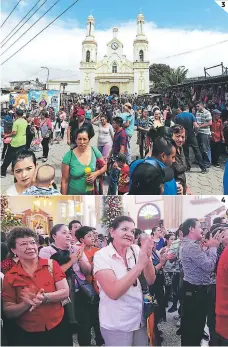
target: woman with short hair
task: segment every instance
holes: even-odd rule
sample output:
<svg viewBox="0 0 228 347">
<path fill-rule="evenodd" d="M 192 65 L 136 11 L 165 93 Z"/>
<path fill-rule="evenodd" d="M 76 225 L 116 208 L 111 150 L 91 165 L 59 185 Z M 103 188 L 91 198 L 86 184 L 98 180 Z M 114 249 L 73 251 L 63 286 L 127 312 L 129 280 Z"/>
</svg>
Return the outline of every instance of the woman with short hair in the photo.
<svg viewBox="0 0 228 347">
<path fill-rule="evenodd" d="M 53 261 L 49 262 L 45 259 L 41 259 L 38 255 L 37 236 L 32 230 L 26 227 L 16 227 L 11 230 L 7 241 L 10 252 L 18 257 L 18 262 L 6 274 L 4 278 L 2 294 L 3 300 L 3 309 L 7 318 L 16 318 L 18 327 L 17 332 L 17 346 L 31 346 L 35 345 L 44 346 L 65 346 L 69 345 L 69 338 L 67 338 L 67 332 L 68 328 L 63 320 L 64 310 L 61 303 L 69 297 L 69 288 L 64 274 L 57 262 Z"/>
</svg>

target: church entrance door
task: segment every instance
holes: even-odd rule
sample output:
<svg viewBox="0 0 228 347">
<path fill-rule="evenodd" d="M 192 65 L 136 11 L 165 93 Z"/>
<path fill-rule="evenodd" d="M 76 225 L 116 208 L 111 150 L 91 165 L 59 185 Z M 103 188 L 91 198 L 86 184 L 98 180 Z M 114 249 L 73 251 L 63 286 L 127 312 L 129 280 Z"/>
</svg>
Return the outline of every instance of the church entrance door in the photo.
<svg viewBox="0 0 228 347">
<path fill-rule="evenodd" d="M 110 89 L 110 95 L 115 94 L 119 95 L 119 88 L 116 86 L 112 86 Z"/>
</svg>

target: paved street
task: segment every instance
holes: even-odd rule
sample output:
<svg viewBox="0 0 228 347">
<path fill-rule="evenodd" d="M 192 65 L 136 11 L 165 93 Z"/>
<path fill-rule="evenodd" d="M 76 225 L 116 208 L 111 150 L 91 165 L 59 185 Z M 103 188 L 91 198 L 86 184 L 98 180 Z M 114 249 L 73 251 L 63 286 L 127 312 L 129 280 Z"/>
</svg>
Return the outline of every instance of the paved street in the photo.
<svg viewBox="0 0 228 347">
<path fill-rule="evenodd" d="M 216 168 L 212 167 L 207 174 L 204 175 L 200 173 L 200 169 L 196 165 L 192 164 L 192 169 L 190 173 L 187 173 L 187 177 L 188 183 L 191 189 L 193 194 L 198 195 L 223 195 L 223 190 L 222 185 L 225 157 L 223 157 L 220 163 L 222 168 Z M 66 137 L 62 143 L 50 146 L 50 151 L 47 164 L 48 163 L 54 166 L 56 170 L 56 177 L 55 181 L 58 186 L 60 186 L 61 176 L 61 162 L 63 155 L 68 151 L 69 147 L 66 143 Z M 1 182 L 2 186 L 3 195 L 7 188 L 13 184 L 13 177 L 10 171 L 11 169 L 9 166 L 6 178 L 2 178 Z M 137 136 L 136 130 L 131 141 L 132 147 L 132 158 L 135 159 L 135 157 L 139 155 L 138 145 L 136 145 Z M 96 135 L 91 141 L 91 145 L 96 146 L 98 132 L 95 126 Z M 105 181 L 105 185 L 104 192 L 107 193 L 107 181 Z M 39 157 L 43 152 L 36 152 L 36 156 Z M 43 164 L 40 160 L 38 164 Z"/>
</svg>

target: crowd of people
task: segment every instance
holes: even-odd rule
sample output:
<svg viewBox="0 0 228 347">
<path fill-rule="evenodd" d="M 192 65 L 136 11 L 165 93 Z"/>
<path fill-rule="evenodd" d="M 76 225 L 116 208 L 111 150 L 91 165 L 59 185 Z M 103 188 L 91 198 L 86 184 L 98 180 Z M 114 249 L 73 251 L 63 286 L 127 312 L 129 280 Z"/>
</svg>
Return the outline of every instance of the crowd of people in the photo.
<svg viewBox="0 0 228 347">
<path fill-rule="evenodd" d="M 18 182 L 7 190 L 7 195 L 29 194 L 29 190 L 25 193 L 26 189 L 35 186 L 39 192 L 40 186 L 36 176 L 37 170 L 33 168 L 37 161 L 48 162 L 49 145 L 53 143 L 58 152 L 57 143 L 65 140 L 70 148 L 59 161 L 62 165 L 61 187 L 57 193 L 66 195 L 77 194 L 103 194 L 104 179 L 108 178 L 108 195 L 125 194 L 166 194 L 170 195 L 183 194 L 191 194 L 191 188 L 187 184 L 186 173 L 190 171 L 192 165 L 189 154 L 190 147 L 194 151 L 195 161 L 203 175 L 207 173 L 211 166 L 220 168 L 220 154 L 226 155 L 228 151 L 228 104 L 221 105 L 216 108 L 209 109 L 208 105 L 201 101 L 188 105 L 180 104 L 177 109 L 171 108 L 166 98 L 155 100 L 149 96 L 142 97 L 124 95 L 120 96 L 89 95 L 84 97 L 79 95 L 77 103 L 70 105 L 70 115 L 62 107 L 56 116 L 52 110 L 36 108 L 25 115 L 21 109 L 9 109 L 2 119 L 2 128 L 3 148 L 2 155 L 1 176 L 6 177 L 7 170 L 11 163 L 15 178 Z M 133 135 L 137 130 L 137 142 L 139 150 L 140 159 L 137 153 L 132 153 Z M 93 146 L 89 143 L 95 135 L 94 127 L 98 126 L 98 135 L 97 146 Z M 42 146 L 43 156 L 35 159 L 32 153 L 36 151 L 36 146 Z M 226 177 L 228 169 L 228 161 L 224 173 L 224 192 L 228 190 Z M 54 178 L 45 181 L 51 195 L 53 191 L 52 186 L 48 185 Z M 27 161 L 33 161 L 33 165 L 27 166 Z M 22 175 L 20 180 L 16 175 L 19 171 Z M 33 187 L 30 191 L 36 192 Z"/>
<path fill-rule="evenodd" d="M 176 312 L 177 328 L 176 334 L 181 336 L 181 346 L 200 346 L 202 339 L 208 337 L 210 346 L 228 346 L 228 220 L 224 217 L 216 217 L 209 229 L 202 228 L 200 222 L 195 218 L 186 219 L 174 233 L 165 228 L 162 220 L 151 229 L 151 233 L 136 228 L 135 221 L 129 216 L 118 216 L 113 222 L 107 237 L 98 233 L 94 227 L 82 225 L 79 220 L 72 220 L 69 225 L 61 224 L 54 225 L 49 235 L 41 234 L 24 226 L 15 227 L 6 234 L 1 233 L 1 280 L 2 306 L 2 346 L 73 346 L 73 338 L 76 334 L 79 346 L 89 346 L 93 344 L 92 338 L 94 334 L 96 346 L 157 346 L 162 345 L 164 331 L 158 323 L 167 321 L 166 312 Z M 209 336 L 205 331 L 206 324 L 209 330 Z"/>
</svg>

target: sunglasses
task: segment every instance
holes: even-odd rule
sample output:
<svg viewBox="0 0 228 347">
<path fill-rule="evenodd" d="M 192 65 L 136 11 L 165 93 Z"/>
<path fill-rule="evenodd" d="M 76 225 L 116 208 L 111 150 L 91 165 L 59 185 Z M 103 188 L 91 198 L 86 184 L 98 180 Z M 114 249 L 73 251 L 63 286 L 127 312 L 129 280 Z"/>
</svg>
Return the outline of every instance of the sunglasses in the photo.
<svg viewBox="0 0 228 347">
<path fill-rule="evenodd" d="M 183 131 L 184 129 L 184 127 L 180 125 L 178 126 L 176 126 L 172 127 L 172 132 L 175 134 L 177 134 Z"/>
</svg>

